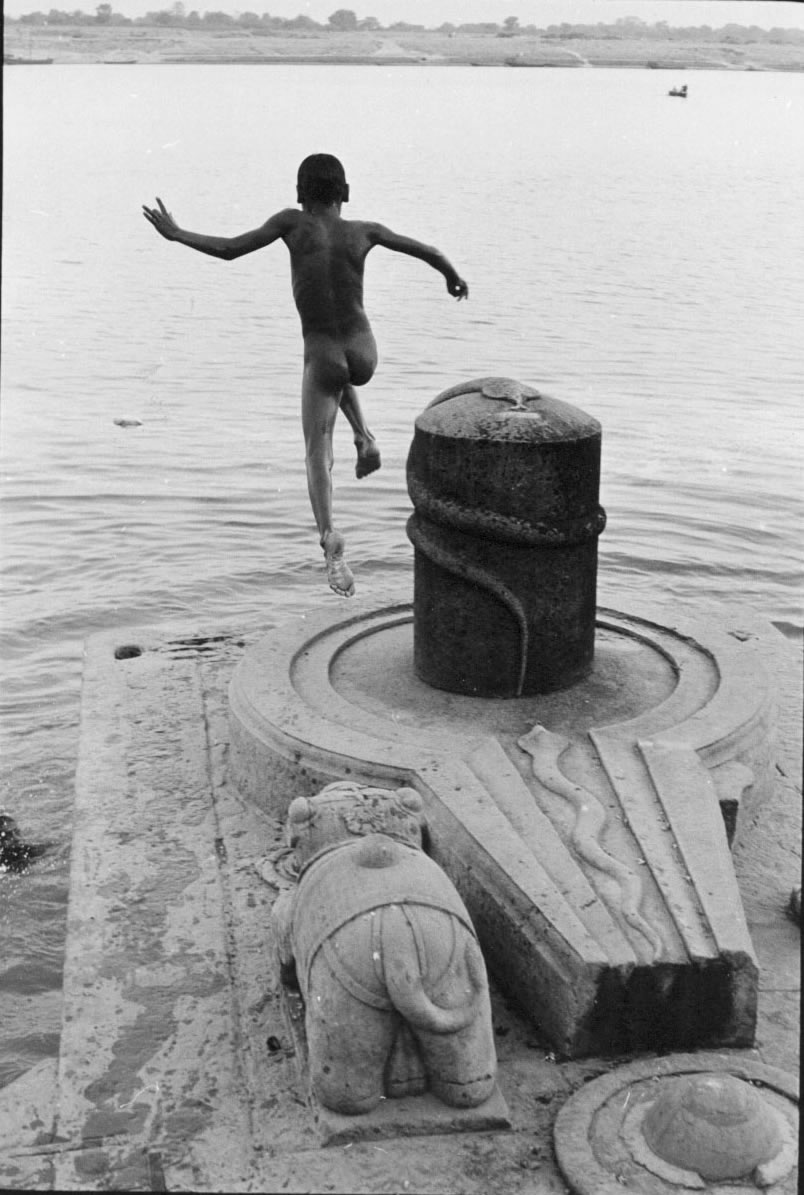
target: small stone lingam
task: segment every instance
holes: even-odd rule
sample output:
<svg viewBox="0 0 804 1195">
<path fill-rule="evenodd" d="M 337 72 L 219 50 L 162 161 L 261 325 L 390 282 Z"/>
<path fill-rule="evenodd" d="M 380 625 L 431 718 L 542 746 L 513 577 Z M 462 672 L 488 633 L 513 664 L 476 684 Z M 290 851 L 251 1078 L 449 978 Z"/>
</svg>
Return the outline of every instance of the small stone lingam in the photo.
<svg viewBox="0 0 804 1195">
<path fill-rule="evenodd" d="M 688 1187 L 703 1188 L 707 1182 L 752 1178 L 756 1186 L 768 1187 L 788 1171 L 796 1158 L 789 1122 L 777 1111 L 747 1082 L 727 1073 L 705 1073 L 681 1078 L 669 1082 L 641 1120 L 641 1144 L 638 1131 L 632 1138 L 637 1159 L 655 1174 Z"/>
<path fill-rule="evenodd" d="M 574 1195 L 613 1195 L 624 1188 L 654 1195 L 681 1195 L 685 1192 L 707 1191 L 712 1195 L 735 1195 L 769 1189 L 777 1195 L 792 1195 L 797 1189 L 797 1163 L 798 1086 L 796 1078 L 747 1055 L 702 1052 L 693 1054 L 674 1054 L 634 1061 L 614 1069 L 579 1088 L 560 1109 L 554 1127 L 554 1143 L 561 1172 Z"/>
</svg>

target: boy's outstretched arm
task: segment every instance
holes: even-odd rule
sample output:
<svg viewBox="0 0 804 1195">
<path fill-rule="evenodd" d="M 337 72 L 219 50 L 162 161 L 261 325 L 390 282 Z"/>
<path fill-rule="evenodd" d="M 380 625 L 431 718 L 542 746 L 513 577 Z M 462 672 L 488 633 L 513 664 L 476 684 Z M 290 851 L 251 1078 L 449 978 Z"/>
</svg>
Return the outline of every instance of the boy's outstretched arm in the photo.
<svg viewBox="0 0 804 1195">
<path fill-rule="evenodd" d="M 379 224 L 371 224 L 367 229 L 372 245 L 378 245 L 420 259 L 445 276 L 448 292 L 459 300 L 468 297 L 468 286 L 441 251 L 434 247 L 426 245 L 414 239 L 398 234 Z"/>
<path fill-rule="evenodd" d="M 223 260 L 232 260 L 266 246 L 280 238 L 289 230 L 292 220 L 299 215 L 295 209 L 287 209 L 271 217 L 259 228 L 234 237 L 222 237 L 190 232 L 180 228 L 165 207 L 161 199 L 157 197 L 158 210 L 143 205 L 143 215 L 162 237 L 170 241 L 175 241 L 201 252 Z"/>
</svg>

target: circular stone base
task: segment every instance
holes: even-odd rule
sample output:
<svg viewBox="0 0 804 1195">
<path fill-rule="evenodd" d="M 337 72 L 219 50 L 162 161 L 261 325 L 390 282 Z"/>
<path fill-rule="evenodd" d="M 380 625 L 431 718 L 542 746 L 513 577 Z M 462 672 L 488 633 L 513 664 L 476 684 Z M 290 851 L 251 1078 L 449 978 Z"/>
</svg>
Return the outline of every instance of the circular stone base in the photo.
<svg viewBox="0 0 804 1195">
<path fill-rule="evenodd" d="M 699 1074 L 726 1073 L 751 1084 L 789 1131 L 788 1136 L 795 1140 L 798 1129 L 798 1085 L 794 1077 L 750 1058 L 706 1052 L 691 1054 L 675 1054 L 625 1065 L 590 1083 L 570 1098 L 560 1111 L 554 1129 L 555 1148 L 561 1171 L 576 1195 L 620 1195 L 624 1188 L 652 1195 L 679 1195 L 683 1192 L 704 1190 L 712 1195 L 737 1195 L 762 1189 L 750 1177 L 705 1183 L 699 1176 L 663 1165 L 647 1148 L 639 1128 L 645 1114 L 671 1083 L 682 1077 Z M 792 1158 L 787 1159 L 775 1181 L 767 1189 L 778 1195 L 795 1195 L 798 1170 Z"/>
<path fill-rule="evenodd" d="M 754 796 L 761 800 L 768 775 L 768 760 L 753 746 L 767 734 L 768 696 L 756 634 L 732 636 L 712 620 L 689 631 L 662 624 L 650 608 L 632 613 L 598 609 L 594 660 L 590 675 L 567 690 L 515 698 L 486 698 L 460 695 L 432 688 L 416 676 L 413 664 L 413 610 L 410 604 L 371 605 L 359 601 L 308 613 L 275 630 L 248 652 L 235 675 L 230 692 L 235 748 L 233 764 L 239 788 L 282 813 L 293 793 L 268 801 L 265 780 L 277 755 L 292 763 L 297 749 L 309 773 L 327 781 L 357 774 L 352 760 L 376 762 L 378 743 L 385 743 L 384 761 L 406 770 L 412 754 L 466 751 L 484 734 L 506 742 L 536 724 L 576 742 L 593 730 L 620 727 L 646 738 L 672 730 L 676 738 L 704 751 L 715 763 L 742 756 L 754 770 Z"/>
<path fill-rule="evenodd" d="M 589 675 L 570 688 L 555 693 L 520 698 L 485 698 L 455 694 L 433 688 L 417 677 L 412 664 L 412 623 L 382 628 L 353 641 L 333 659 L 330 677 L 333 688 L 358 710 L 391 718 L 419 730 L 432 728 L 434 721 L 450 733 L 471 732 L 504 733 L 520 726 L 523 705 L 534 711 L 534 719 L 570 735 L 634 718 L 664 701 L 676 687 L 676 674 L 670 661 L 657 643 L 634 637 L 632 627 L 603 620 L 598 623 L 593 667 Z"/>
</svg>

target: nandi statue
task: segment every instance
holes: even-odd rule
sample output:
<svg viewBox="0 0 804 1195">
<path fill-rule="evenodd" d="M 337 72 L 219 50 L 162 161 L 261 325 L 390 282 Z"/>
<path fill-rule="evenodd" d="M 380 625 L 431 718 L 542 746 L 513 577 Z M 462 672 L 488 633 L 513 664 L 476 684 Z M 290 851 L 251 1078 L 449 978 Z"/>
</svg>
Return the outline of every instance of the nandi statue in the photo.
<svg viewBox="0 0 804 1195">
<path fill-rule="evenodd" d="M 299 872 L 298 884 L 276 901 L 274 917 L 282 980 L 299 986 L 303 998 L 312 1090 L 322 1106 L 343 1114 L 367 1113 L 383 1099 L 431 1092 L 446 1104 L 466 1108 L 483 1104 L 495 1088 L 496 1061 L 487 977 L 483 958 L 467 910 L 447 875 L 422 850 L 422 800 L 413 789 L 387 790 L 338 781 L 311 799 L 296 798 L 289 807 L 287 829 Z"/>
</svg>

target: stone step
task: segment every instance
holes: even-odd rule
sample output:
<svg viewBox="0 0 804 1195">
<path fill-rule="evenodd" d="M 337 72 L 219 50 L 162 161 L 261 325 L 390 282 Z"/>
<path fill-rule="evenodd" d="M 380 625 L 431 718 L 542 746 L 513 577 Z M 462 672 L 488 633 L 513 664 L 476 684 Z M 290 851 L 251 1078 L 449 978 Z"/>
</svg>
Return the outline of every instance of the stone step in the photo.
<svg viewBox="0 0 804 1195">
<path fill-rule="evenodd" d="M 363 1140 L 451 1133 L 466 1135 L 509 1123 L 503 1099 L 464 1116 L 405 1100 L 349 1126 L 323 1120 L 297 1064 L 295 1036 L 287 1029 L 270 915 L 277 892 L 291 883 L 273 863 L 285 854 L 283 823 L 242 798 L 227 781 L 228 683 L 245 641 L 229 628 L 145 627 L 93 636 L 86 646 L 70 884 L 60 1058 L 46 1068 L 52 1090 L 46 1103 L 42 1084 L 24 1078 L 25 1110 L 12 1123 L 0 1173 L 33 1177 L 42 1190 L 225 1190 L 324 1189 L 334 1163 L 320 1156 L 322 1143 L 349 1142 L 355 1148 L 336 1163 L 345 1190 L 370 1190 L 377 1166 L 358 1149 Z M 377 1149 L 377 1160 L 394 1155 L 391 1142 Z"/>
</svg>

